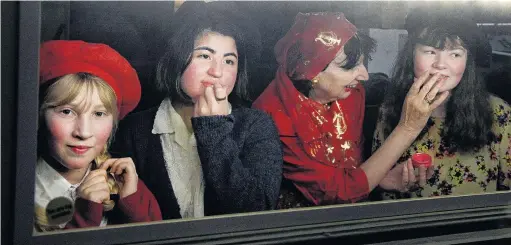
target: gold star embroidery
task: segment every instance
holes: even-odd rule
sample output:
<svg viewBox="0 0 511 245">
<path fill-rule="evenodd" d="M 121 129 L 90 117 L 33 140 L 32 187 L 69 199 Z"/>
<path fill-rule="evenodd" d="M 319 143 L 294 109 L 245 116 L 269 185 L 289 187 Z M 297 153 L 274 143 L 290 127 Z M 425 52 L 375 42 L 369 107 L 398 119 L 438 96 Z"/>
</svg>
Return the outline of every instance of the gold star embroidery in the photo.
<svg viewBox="0 0 511 245">
<path fill-rule="evenodd" d="M 350 145 L 346 140 L 342 146 L 341 144 L 341 148 L 344 150 L 350 149 L 351 146 Z"/>
<path fill-rule="evenodd" d="M 334 149 L 334 147 L 332 146 L 328 147 L 327 148 L 327 152 L 330 154 L 332 154 Z"/>
</svg>

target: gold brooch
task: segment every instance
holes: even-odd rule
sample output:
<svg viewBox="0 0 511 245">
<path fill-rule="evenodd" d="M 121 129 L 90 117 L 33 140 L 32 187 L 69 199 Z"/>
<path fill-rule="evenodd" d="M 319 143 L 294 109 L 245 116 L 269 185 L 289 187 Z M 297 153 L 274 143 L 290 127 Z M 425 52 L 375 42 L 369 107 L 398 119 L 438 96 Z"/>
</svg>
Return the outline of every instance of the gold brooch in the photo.
<svg viewBox="0 0 511 245">
<path fill-rule="evenodd" d="M 336 34 L 331 31 L 327 32 L 320 32 L 316 38 L 315 37 L 315 41 L 319 41 L 328 47 L 331 47 L 335 45 L 339 45 L 341 44 L 341 40 L 340 38 L 338 39 L 336 35 Z"/>
</svg>

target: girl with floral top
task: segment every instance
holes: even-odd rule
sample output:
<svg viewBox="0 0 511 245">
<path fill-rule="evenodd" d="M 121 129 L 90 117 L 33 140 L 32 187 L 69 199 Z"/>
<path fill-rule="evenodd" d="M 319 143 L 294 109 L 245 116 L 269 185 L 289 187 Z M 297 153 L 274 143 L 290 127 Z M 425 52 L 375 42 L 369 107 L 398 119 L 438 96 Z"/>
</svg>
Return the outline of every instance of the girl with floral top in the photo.
<svg viewBox="0 0 511 245">
<path fill-rule="evenodd" d="M 469 194 L 502 190 L 509 190 L 511 174 L 511 107 L 501 99 L 489 94 L 476 73 L 476 59 L 478 55 L 478 46 L 483 41 L 475 23 L 456 12 L 434 14 L 426 10 L 421 11 L 415 10 L 407 18 L 407 26 L 409 33 L 408 41 L 398 58 L 393 77 L 393 81 L 387 91 L 388 95 L 382 106 L 373 142 L 373 149 L 377 149 L 398 121 L 404 96 L 415 78 L 424 74 L 440 74 L 447 78 L 439 91 L 449 91 L 451 96 L 434 111 L 426 127 L 415 141 L 401 157 L 406 158 L 417 152 L 427 153 L 433 157 L 434 172 L 424 186 L 408 192 L 383 192 L 383 199 L 392 199 L 406 197 L 427 197 L 445 195 Z M 424 99 L 431 100 L 435 96 L 429 95 Z"/>
<path fill-rule="evenodd" d="M 41 231 L 86 227 L 94 227 L 112 224 L 161 220 L 161 215 L 158 204 L 152 194 L 138 177 L 133 161 L 129 158 L 111 158 L 106 150 L 109 142 L 119 120 L 136 107 L 140 99 L 140 86 L 137 74 L 125 58 L 107 45 L 73 41 L 58 40 L 43 43 L 40 52 L 40 116 L 38 138 L 38 160 L 36 164 L 35 199 L 35 229 Z"/>
</svg>

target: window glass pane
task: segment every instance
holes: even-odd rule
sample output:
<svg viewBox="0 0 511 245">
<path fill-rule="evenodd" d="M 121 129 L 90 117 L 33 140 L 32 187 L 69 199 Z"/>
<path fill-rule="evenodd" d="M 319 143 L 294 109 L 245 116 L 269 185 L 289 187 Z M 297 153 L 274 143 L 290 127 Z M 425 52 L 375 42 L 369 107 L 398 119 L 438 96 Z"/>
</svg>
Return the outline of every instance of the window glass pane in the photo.
<svg viewBox="0 0 511 245">
<path fill-rule="evenodd" d="M 382 201 L 428 198 L 509 191 L 511 174 L 511 114 L 509 85 L 511 60 L 510 3 L 489 6 L 477 1 L 462 7 L 450 3 L 382 2 L 224 2 L 192 3 L 184 1 L 140 2 L 72 2 L 43 2 L 41 17 L 41 72 L 39 126 L 35 186 L 34 230 L 40 232 L 164 220 L 186 220 L 210 216 L 329 205 L 378 204 Z M 427 86 L 413 85 L 414 78 Z M 431 157 L 430 167 L 421 167 Z M 343 13 L 318 14 L 326 11 Z"/>
</svg>

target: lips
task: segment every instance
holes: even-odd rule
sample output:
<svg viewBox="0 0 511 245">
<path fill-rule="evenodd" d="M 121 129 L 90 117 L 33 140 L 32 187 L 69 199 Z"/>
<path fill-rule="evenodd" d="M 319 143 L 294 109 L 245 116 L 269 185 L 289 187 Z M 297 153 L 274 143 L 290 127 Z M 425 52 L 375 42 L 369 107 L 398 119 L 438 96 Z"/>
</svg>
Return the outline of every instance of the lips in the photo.
<svg viewBox="0 0 511 245">
<path fill-rule="evenodd" d="M 79 145 L 77 146 L 69 146 L 74 153 L 77 154 L 82 155 L 80 154 L 85 154 L 91 147 Z"/>
<path fill-rule="evenodd" d="M 449 76 L 448 75 L 440 74 L 440 80 L 444 80 L 449 78 Z M 430 77 L 432 77 L 437 74 L 435 73 L 431 74 L 430 73 Z"/>
<path fill-rule="evenodd" d="M 215 84 L 213 82 L 207 81 L 203 81 L 201 82 L 205 87 L 212 86 Z"/>
<path fill-rule="evenodd" d="M 345 86 L 344 90 L 346 91 L 344 92 L 350 92 L 351 90 L 356 88 L 358 84 L 358 82 L 354 83 L 352 83 Z"/>
</svg>

